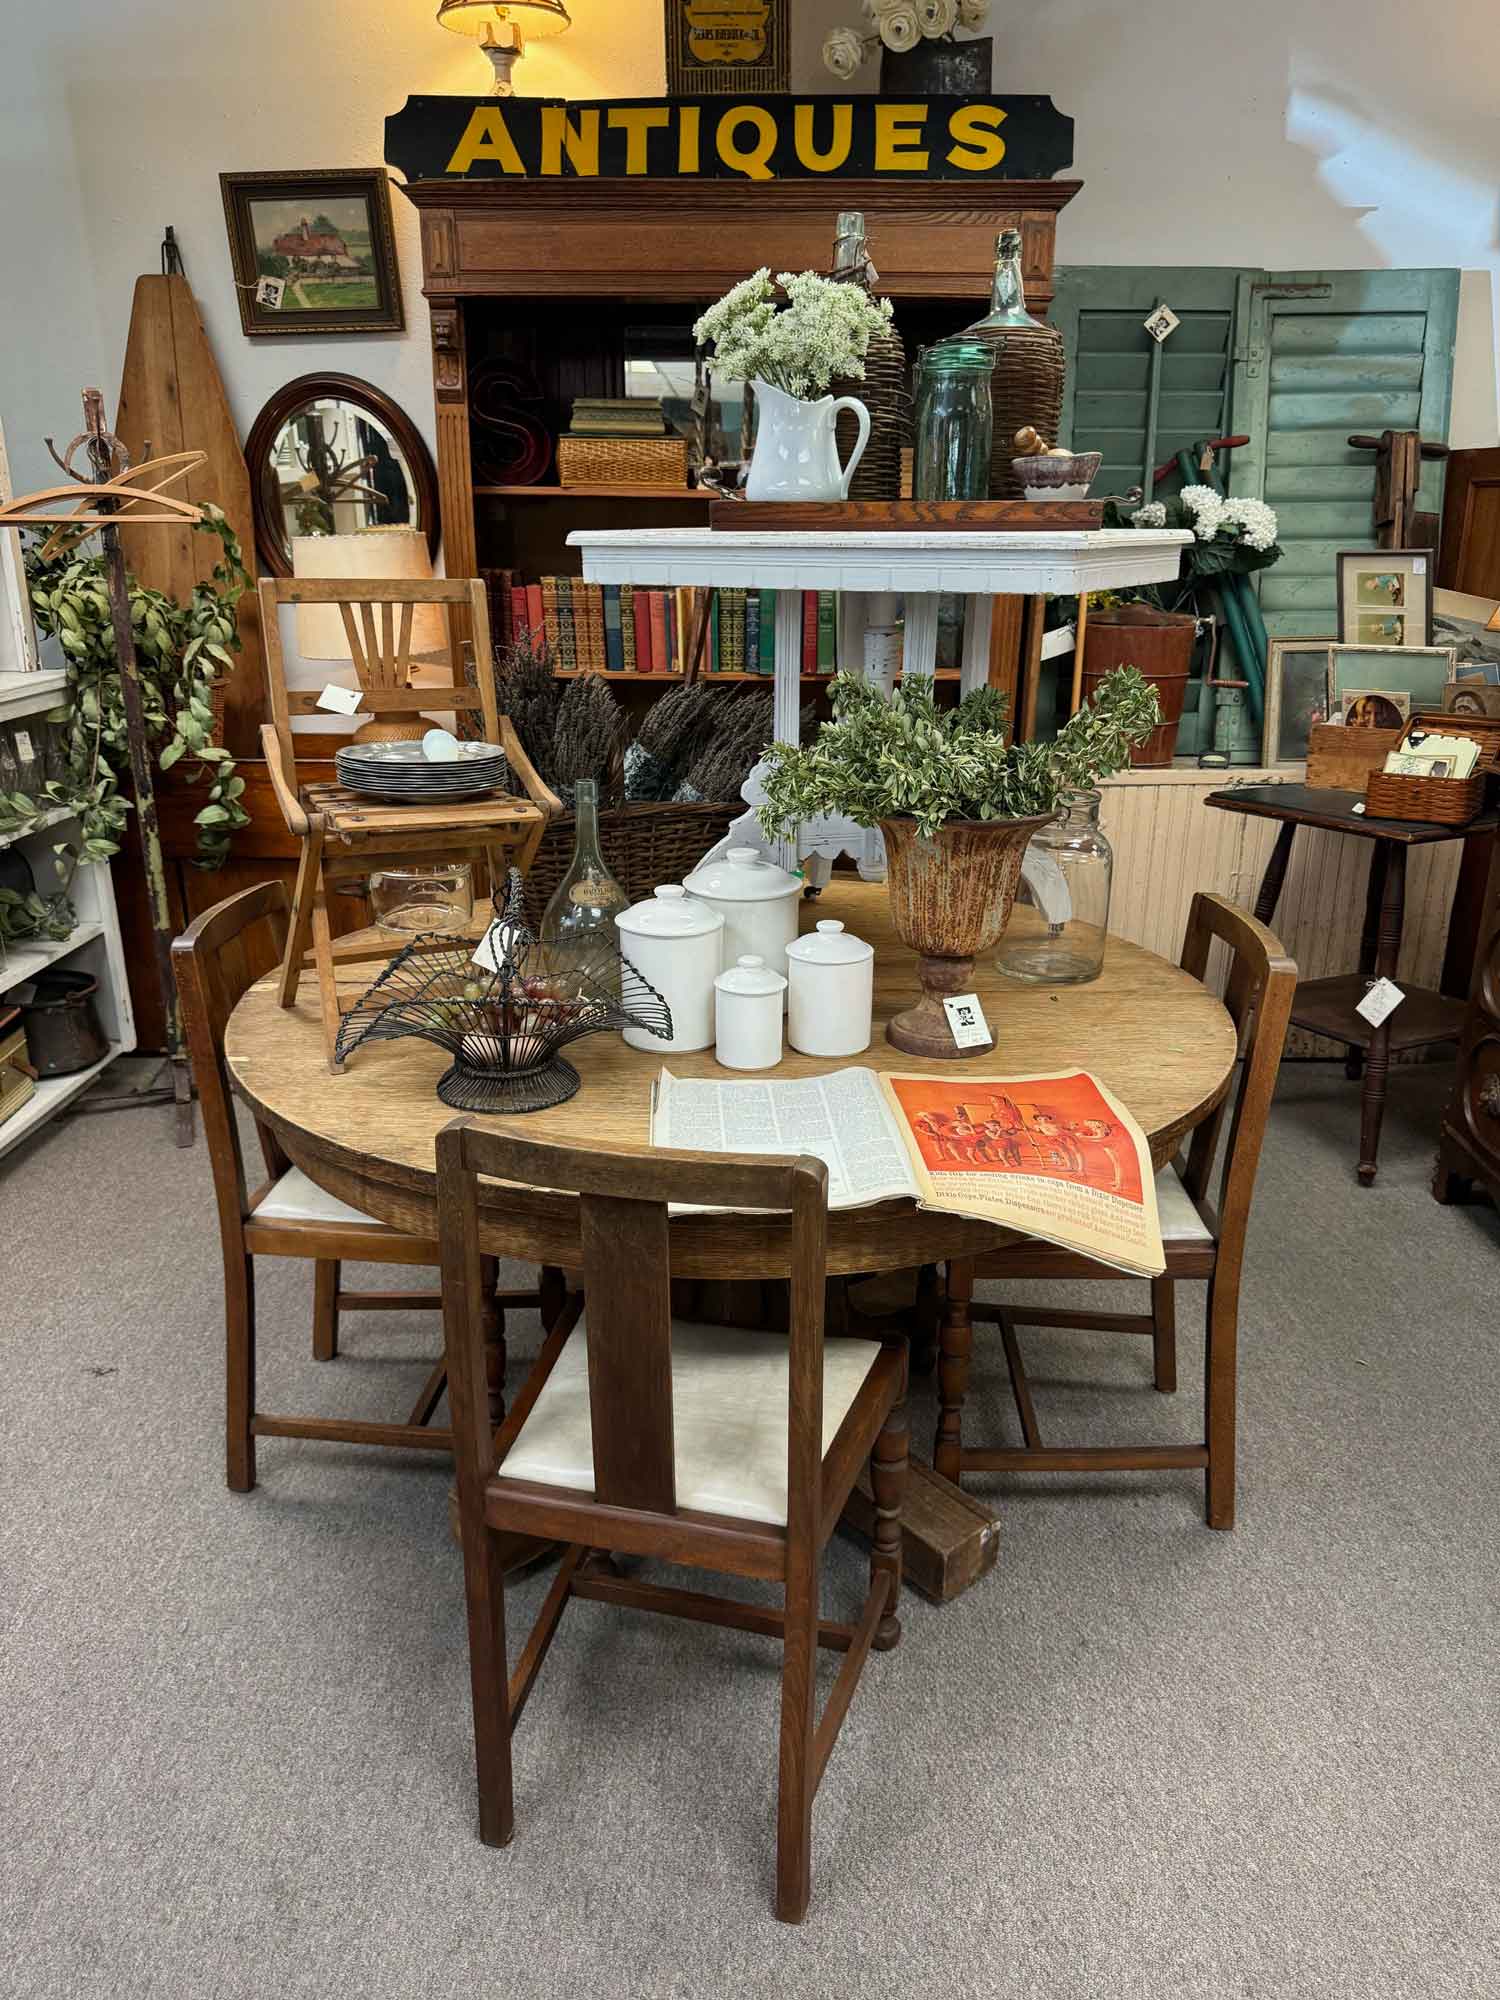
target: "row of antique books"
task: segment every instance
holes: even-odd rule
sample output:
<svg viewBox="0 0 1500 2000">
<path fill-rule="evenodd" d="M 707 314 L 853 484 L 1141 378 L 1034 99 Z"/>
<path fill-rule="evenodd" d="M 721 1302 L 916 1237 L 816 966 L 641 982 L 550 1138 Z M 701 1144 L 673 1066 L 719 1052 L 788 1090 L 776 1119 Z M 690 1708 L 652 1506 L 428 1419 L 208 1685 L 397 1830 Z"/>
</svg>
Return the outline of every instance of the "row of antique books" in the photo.
<svg viewBox="0 0 1500 2000">
<path fill-rule="evenodd" d="M 536 650 L 544 642 L 559 671 L 683 674 L 704 593 L 693 588 L 651 589 L 629 585 L 596 585 L 569 576 L 547 576 L 528 583 L 509 570 L 482 570 L 489 600 L 492 637 L 500 647 L 519 643 Z M 708 633 L 700 670 L 705 673 L 774 674 L 775 591 L 726 588 L 712 593 Z M 836 598 L 833 592 L 802 592 L 802 673 L 832 675 L 836 658 Z"/>
</svg>

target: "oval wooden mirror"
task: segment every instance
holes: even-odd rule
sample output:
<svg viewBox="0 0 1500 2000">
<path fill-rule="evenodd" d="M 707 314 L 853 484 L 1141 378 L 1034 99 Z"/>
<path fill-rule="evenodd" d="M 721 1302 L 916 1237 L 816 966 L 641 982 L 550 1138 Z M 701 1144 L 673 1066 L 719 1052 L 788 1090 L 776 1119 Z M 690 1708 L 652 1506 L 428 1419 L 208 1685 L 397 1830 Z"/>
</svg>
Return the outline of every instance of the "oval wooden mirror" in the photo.
<svg viewBox="0 0 1500 2000">
<path fill-rule="evenodd" d="M 292 575 L 292 535 L 345 533 L 372 526 L 413 525 L 422 531 L 435 558 L 440 536 L 436 471 L 424 440 L 402 408 L 377 387 L 356 377 L 331 372 L 305 375 L 287 383 L 266 403 L 253 424 L 246 444 L 258 558 L 263 574 Z"/>
</svg>

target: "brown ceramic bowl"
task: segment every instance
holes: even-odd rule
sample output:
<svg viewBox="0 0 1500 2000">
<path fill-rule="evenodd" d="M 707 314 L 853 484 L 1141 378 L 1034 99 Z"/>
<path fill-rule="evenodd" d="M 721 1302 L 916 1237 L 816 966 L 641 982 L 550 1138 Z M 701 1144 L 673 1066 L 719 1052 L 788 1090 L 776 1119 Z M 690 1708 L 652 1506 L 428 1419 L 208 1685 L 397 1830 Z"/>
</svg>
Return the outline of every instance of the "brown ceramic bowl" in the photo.
<svg viewBox="0 0 1500 2000">
<path fill-rule="evenodd" d="M 1033 501 L 1061 500 L 1073 501 L 1085 499 L 1102 461 L 1102 454 L 1097 451 L 1061 456 L 1034 454 L 1014 457 L 1011 462 L 1013 472 L 1022 486 L 1025 499 Z"/>
</svg>

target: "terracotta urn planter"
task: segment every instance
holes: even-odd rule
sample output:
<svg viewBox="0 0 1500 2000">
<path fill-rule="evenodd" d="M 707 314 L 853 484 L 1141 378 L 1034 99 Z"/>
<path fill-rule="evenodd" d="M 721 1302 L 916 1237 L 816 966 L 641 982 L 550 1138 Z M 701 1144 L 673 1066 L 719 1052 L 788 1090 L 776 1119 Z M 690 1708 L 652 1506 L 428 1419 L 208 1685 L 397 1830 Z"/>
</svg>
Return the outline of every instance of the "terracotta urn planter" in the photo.
<svg viewBox="0 0 1500 2000">
<path fill-rule="evenodd" d="M 950 1060 L 989 1053 L 994 1042 L 960 1050 L 955 1044 L 942 999 L 971 989 L 975 957 L 993 947 L 1010 921 L 1023 857 L 1032 835 L 1051 822 L 1052 814 L 1015 819 L 946 821 L 931 839 L 924 838 L 908 817 L 880 821 L 885 841 L 892 915 L 898 937 L 919 955 L 920 1000 L 894 1017 L 886 1028 L 887 1038 L 900 1051 L 927 1059 Z"/>
</svg>

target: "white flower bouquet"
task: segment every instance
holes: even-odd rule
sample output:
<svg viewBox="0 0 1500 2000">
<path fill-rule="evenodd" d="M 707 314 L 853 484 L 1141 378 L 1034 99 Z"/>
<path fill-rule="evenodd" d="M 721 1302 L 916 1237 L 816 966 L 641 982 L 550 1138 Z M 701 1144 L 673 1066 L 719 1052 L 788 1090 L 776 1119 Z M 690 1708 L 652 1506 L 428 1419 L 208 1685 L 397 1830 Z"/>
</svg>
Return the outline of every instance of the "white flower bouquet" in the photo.
<svg viewBox="0 0 1500 2000">
<path fill-rule="evenodd" d="M 1194 543 L 1183 550 L 1182 582 L 1254 571 L 1274 564 L 1283 554 L 1277 541 L 1278 523 L 1274 509 L 1259 499 L 1220 495 L 1205 483 L 1186 486 L 1173 498 L 1123 508 L 1118 502 L 1105 502 L 1104 527 L 1169 528 L 1191 530 Z"/>
<path fill-rule="evenodd" d="M 825 395 L 834 379 L 863 379 L 870 338 L 890 325 L 893 310 L 890 300 L 873 300 L 861 286 L 836 282 L 811 271 L 778 274 L 774 282 L 765 266 L 735 287 L 700 317 L 693 331 L 699 345 L 714 344 L 714 372 L 725 379 L 761 380 L 797 399 L 808 400 Z"/>
<path fill-rule="evenodd" d="M 861 0 L 868 27 L 837 27 L 826 36 L 822 52 L 826 67 L 843 82 L 851 78 L 869 55 L 882 45 L 898 55 L 913 49 L 923 38 L 954 41 L 956 28 L 977 31 L 987 24 L 991 0 Z"/>
</svg>

